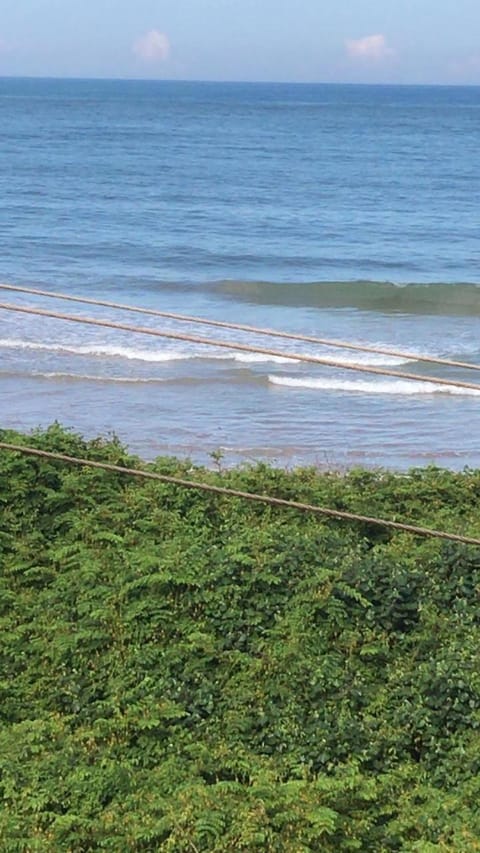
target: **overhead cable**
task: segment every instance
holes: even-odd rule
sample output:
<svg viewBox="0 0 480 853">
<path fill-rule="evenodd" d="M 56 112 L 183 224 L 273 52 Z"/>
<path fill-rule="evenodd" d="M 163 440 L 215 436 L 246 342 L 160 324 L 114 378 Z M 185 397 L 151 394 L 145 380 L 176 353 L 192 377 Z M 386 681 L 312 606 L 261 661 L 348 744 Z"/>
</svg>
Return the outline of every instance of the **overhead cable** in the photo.
<svg viewBox="0 0 480 853">
<path fill-rule="evenodd" d="M 78 296 L 52 291 L 0 283 L 0 289 L 38 296 L 138 313 L 176 321 L 222 328 L 318 345 L 382 355 L 406 360 L 436 364 L 458 368 L 480 371 L 480 365 L 474 363 L 442 358 L 383 347 L 325 338 L 282 331 L 266 328 L 164 311 L 105 300 Z"/>
<path fill-rule="evenodd" d="M 293 353 L 280 350 L 258 347 L 240 343 L 169 331 L 153 329 L 139 326 L 77 315 L 73 315 L 7 303 L 0 303 L 0 310 L 10 311 L 100 327 L 108 328 L 140 334 L 237 351 L 259 354 L 299 362 L 321 365 L 340 369 L 386 376 L 434 384 L 444 387 L 456 387 L 471 390 L 480 393 L 480 385 L 468 382 L 400 371 L 394 371 L 370 365 L 351 364 L 335 359 L 322 357 L 301 353 Z"/>
<path fill-rule="evenodd" d="M 0 449 L 68 464 L 98 469 L 129 476 L 153 480 L 188 489 L 198 490 L 228 497 L 237 498 L 328 517 L 335 519 L 379 526 L 420 536 L 438 538 L 459 543 L 480 546 L 480 538 L 456 534 L 406 523 L 348 512 L 311 504 L 278 498 L 270 495 L 263 495 L 214 485 L 210 483 L 193 481 L 162 474 L 151 471 L 128 467 L 46 451 L 37 448 L 0 441 Z"/>
</svg>

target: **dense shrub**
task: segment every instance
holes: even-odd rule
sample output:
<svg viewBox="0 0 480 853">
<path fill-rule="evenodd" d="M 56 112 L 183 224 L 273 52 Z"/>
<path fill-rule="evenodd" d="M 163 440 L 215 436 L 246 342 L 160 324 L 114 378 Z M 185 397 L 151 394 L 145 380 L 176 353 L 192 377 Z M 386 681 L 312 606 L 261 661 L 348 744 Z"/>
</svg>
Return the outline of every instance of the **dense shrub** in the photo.
<svg viewBox="0 0 480 853">
<path fill-rule="evenodd" d="M 118 475 L 0 451 L 0 849 L 6 853 L 82 851 L 266 851 L 272 853 L 319 851 L 480 851 L 480 656 L 480 548 L 391 532 L 369 525 L 345 523 Z M 454 473 L 434 468 L 411 471 L 408 476 L 358 470 L 341 476 L 309 469 L 287 472 L 263 465 L 223 472 L 202 470 L 172 459 L 158 459 L 153 470 L 271 494 L 480 536 L 480 471 Z M 122 464 L 140 464 L 115 441 L 86 441 L 56 426 L 30 437 L 0 431 L 0 439 Z"/>
</svg>

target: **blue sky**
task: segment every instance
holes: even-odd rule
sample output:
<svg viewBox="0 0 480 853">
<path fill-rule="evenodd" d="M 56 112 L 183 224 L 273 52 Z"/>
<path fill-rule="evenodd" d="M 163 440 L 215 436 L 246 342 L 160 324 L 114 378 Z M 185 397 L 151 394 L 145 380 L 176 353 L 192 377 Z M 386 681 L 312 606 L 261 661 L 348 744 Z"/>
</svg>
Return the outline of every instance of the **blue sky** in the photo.
<svg viewBox="0 0 480 853">
<path fill-rule="evenodd" d="M 171 79 L 427 83 L 480 83 L 480 0 L 0 0 L 0 75 L 38 76 L 138 77 Z"/>
</svg>

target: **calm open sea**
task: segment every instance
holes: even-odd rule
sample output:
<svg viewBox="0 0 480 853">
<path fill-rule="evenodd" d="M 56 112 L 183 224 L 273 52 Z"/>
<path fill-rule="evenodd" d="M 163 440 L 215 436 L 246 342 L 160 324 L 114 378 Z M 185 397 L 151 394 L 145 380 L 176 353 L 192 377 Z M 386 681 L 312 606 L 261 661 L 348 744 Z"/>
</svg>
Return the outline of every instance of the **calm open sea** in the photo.
<svg viewBox="0 0 480 853">
<path fill-rule="evenodd" d="M 0 79 L 0 280 L 162 309 L 404 349 L 480 363 L 480 168 L 480 88 L 236 84 Z M 243 459 L 269 458 L 281 464 L 386 465 L 399 469 L 434 462 L 452 467 L 480 466 L 480 396 L 476 392 L 285 361 L 0 311 L 0 426 L 28 429 L 58 420 L 91 436 L 112 431 L 145 457 L 171 452 L 205 462 L 210 451 L 224 449 L 227 464 Z M 477 381 L 480 375 L 346 351 L 341 359 Z M 50 302 L 47 307 L 205 335 L 204 330 L 159 319 Z M 338 350 L 289 343 L 282 348 L 338 357 Z M 0 291 L 0 300 L 46 306 L 45 302 Z M 211 335 L 245 341 L 251 338 L 222 330 Z M 257 344 L 279 348 L 282 344 L 261 337 Z"/>
</svg>

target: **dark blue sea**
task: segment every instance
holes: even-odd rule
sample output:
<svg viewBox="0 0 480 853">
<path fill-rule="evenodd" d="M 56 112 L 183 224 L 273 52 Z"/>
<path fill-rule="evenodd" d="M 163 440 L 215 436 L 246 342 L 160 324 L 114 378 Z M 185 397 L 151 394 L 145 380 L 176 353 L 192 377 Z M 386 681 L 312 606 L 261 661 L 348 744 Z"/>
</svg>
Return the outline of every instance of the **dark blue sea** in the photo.
<svg viewBox="0 0 480 853">
<path fill-rule="evenodd" d="M 147 307 L 450 358 L 480 364 L 480 88 L 190 83 L 167 82 L 0 79 L 0 281 Z M 348 364 L 365 364 L 480 383 L 479 373 L 302 343 L 279 342 L 221 329 L 209 331 L 210 336 L 340 359 L 345 367 L 338 369 L 30 316 L 0 309 L 0 426 L 28 430 L 57 420 L 90 436 L 113 432 L 144 457 L 172 453 L 205 462 L 212 451 L 222 450 L 226 463 L 267 459 L 283 465 L 311 463 L 323 466 L 383 465 L 398 469 L 434 463 L 455 468 L 480 465 L 480 399 L 479 392 L 349 371 Z M 167 320 L 0 291 L 0 301 L 86 314 L 161 329 L 207 334 L 207 329 Z"/>
</svg>

